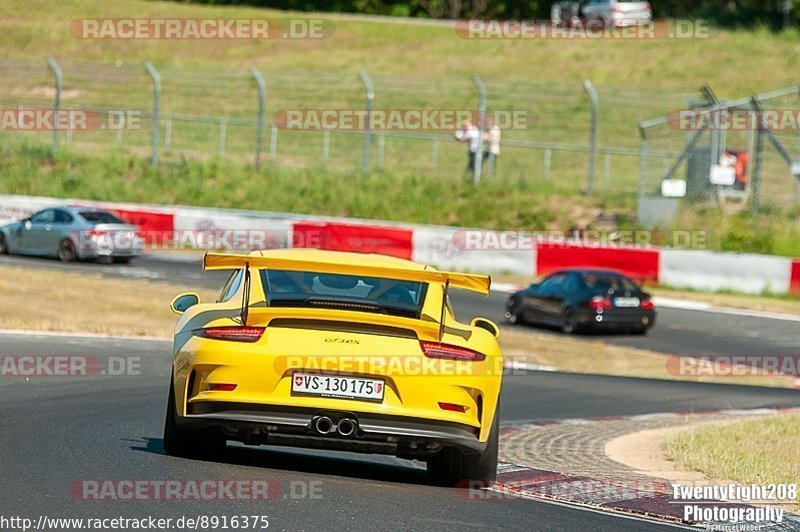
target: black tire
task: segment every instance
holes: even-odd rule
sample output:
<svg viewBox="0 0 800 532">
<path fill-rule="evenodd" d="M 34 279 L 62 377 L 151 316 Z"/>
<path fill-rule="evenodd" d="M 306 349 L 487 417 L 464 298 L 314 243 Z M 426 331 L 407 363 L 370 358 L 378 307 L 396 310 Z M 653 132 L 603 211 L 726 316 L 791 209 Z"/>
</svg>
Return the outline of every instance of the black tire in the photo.
<svg viewBox="0 0 800 532">
<path fill-rule="evenodd" d="M 647 327 L 638 326 L 638 327 L 631 328 L 630 333 L 634 335 L 647 335 L 649 328 Z"/>
<path fill-rule="evenodd" d="M 524 322 L 523 318 L 520 316 L 519 311 L 515 302 L 509 299 L 506 306 L 506 310 L 504 313 L 504 317 L 506 322 L 513 325 L 525 323 Z"/>
<path fill-rule="evenodd" d="M 218 457 L 225 451 L 226 441 L 221 432 L 215 428 L 206 429 L 195 431 L 183 429 L 177 423 L 176 405 L 174 398 L 174 386 L 171 378 L 166 412 L 163 439 L 163 445 L 165 454 L 179 457 L 209 459 Z"/>
<path fill-rule="evenodd" d="M 560 328 L 563 333 L 567 335 L 577 334 L 580 330 L 580 326 L 575 317 L 573 310 L 569 308 L 567 308 L 563 311 L 560 326 Z"/>
<path fill-rule="evenodd" d="M 112 260 L 114 264 L 128 264 L 132 258 L 123 256 L 121 257 L 113 257 Z"/>
<path fill-rule="evenodd" d="M 5 235 L 2 233 L 0 233 L 0 255 L 5 255 L 9 254 L 8 246 L 7 244 Z"/>
<path fill-rule="evenodd" d="M 58 248 L 57 253 L 58 258 L 63 262 L 67 263 L 72 262 L 78 260 L 78 255 L 74 243 L 68 238 L 61 241 Z"/>
<path fill-rule="evenodd" d="M 437 484 L 444 486 L 455 486 L 467 480 L 482 483 L 487 487 L 496 480 L 497 474 L 499 443 L 499 408 L 497 408 L 486 448 L 481 453 L 467 453 L 451 447 L 444 448 L 428 460 L 427 465 L 428 473 Z"/>
</svg>

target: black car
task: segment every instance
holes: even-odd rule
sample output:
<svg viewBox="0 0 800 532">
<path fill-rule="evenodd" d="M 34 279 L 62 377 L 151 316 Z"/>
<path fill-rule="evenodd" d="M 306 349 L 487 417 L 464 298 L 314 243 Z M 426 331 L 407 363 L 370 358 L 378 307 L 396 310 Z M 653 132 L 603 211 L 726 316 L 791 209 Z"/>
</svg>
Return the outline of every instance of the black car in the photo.
<svg viewBox="0 0 800 532">
<path fill-rule="evenodd" d="M 656 318 L 655 307 L 650 295 L 642 290 L 632 279 L 620 272 L 612 270 L 588 269 L 565 269 L 551 273 L 541 281 L 511 295 L 508 300 L 505 313 L 506 320 L 511 323 L 535 323 L 558 326 L 566 335 L 589 329 L 607 329 L 628 331 L 637 334 L 645 334 L 654 326 Z"/>
</svg>

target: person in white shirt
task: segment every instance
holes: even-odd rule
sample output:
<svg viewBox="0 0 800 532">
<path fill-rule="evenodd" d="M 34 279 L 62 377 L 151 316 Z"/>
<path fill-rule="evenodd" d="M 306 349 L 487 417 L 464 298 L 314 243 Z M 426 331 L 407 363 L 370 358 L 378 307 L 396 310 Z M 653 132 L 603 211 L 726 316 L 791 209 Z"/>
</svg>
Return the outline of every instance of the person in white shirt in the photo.
<svg viewBox="0 0 800 532">
<path fill-rule="evenodd" d="M 483 134 L 484 147 L 483 160 L 488 163 L 488 169 L 489 175 L 494 175 L 496 164 L 496 160 L 500 153 L 501 130 L 492 117 L 486 117 L 486 129 Z"/>
<path fill-rule="evenodd" d="M 474 171 L 478 152 L 481 148 L 481 134 L 478 128 L 470 122 L 465 122 L 462 126 L 462 128 L 455 132 L 455 136 L 458 141 L 467 143 L 468 153 L 468 164 L 467 169 L 471 175 Z"/>
</svg>

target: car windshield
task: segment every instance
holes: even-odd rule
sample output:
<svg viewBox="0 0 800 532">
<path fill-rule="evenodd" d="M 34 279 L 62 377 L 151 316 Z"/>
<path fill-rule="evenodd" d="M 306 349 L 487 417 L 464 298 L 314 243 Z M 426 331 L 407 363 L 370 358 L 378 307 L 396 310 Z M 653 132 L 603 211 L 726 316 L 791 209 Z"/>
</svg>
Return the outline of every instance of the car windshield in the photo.
<svg viewBox="0 0 800 532">
<path fill-rule="evenodd" d="M 632 280 L 624 276 L 612 274 L 585 273 L 582 277 L 585 284 L 590 290 L 604 291 L 619 290 L 636 291 L 640 289 Z"/>
<path fill-rule="evenodd" d="M 95 223 L 124 223 L 120 219 L 116 217 L 112 214 L 108 212 L 102 211 L 81 211 L 79 213 L 82 218 L 88 222 Z"/>
<path fill-rule="evenodd" d="M 380 313 L 419 318 L 427 287 L 427 283 L 353 275 L 277 270 L 261 270 L 260 274 L 268 306 L 298 306 L 319 307 Z"/>
</svg>

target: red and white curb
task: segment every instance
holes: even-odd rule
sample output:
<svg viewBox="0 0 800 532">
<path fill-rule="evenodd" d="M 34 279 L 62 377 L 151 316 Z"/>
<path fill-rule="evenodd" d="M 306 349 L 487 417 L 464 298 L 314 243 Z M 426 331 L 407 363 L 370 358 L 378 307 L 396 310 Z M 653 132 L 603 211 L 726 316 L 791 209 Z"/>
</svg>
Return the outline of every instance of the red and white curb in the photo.
<svg viewBox="0 0 800 532">
<path fill-rule="evenodd" d="M 469 486 L 468 494 L 462 497 L 474 500 L 506 500 L 518 498 L 565 504 L 606 512 L 647 519 L 654 519 L 703 528 L 717 529 L 721 526 L 731 527 L 731 523 L 701 523 L 684 518 L 684 505 L 673 499 L 671 484 L 667 480 L 637 476 L 626 480 L 622 475 L 614 479 L 576 475 L 532 468 L 502 461 L 498 466 L 498 480 L 481 494 Z M 800 408 L 762 408 L 758 409 L 724 409 L 695 412 L 670 412 L 625 416 L 608 416 L 573 419 L 541 420 L 501 428 L 500 437 L 507 437 L 526 429 L 559 424 L 578 425 L 618 420 L 683 419 L 690 416 L 701 417 L 716 415 L 755 416 L 800 412 Z M 757 528 L 779 531 L 800 529 L 800 516 L 784 513 L 782 522 L 760 523 Z M 479 482 L 475 487 L 482 487 Z"/>
<path fill-rule="evenodd" d="M 68 204 L 76 204 L 107 209 L 152 236 L 167 233 L 188 236 L 200 234 L 222 236 L 231 231 L 260 232 L 267 240 L 266 247 L 313 247 L 322 249 L 384 254 L 435 265 L 441 268 L 497 274 L 509 273 L 533 278 L 565 267 L 584 266 L 618 269 L 635 278 L 655 281 L 668 286 L 706 291 L 732 290 L 756 294 L 768 291 L 775 294 L 800 293 L 800 261 L 785 257 L 649 247 L 537 239 L 532 232 L 501 232 L 478 229 L 398 223 L 383 221 L 294 214 L 167 205 L 132 204 L 30 196 L 0 195 L 0 224 L 19 219 L 41 209 Z"/>
</svg>

